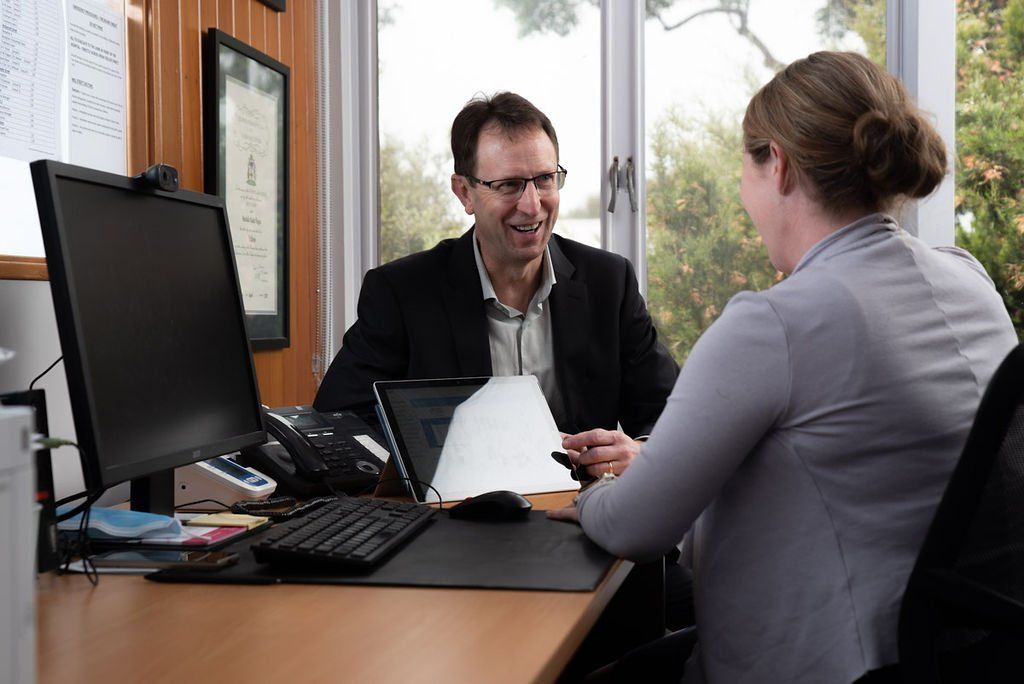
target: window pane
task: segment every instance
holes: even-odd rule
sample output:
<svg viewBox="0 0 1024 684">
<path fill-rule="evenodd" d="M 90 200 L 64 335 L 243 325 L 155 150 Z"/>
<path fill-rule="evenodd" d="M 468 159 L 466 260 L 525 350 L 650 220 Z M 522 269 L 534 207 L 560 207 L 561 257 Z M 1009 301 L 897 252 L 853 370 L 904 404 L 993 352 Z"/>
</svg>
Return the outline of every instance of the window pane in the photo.
<svg viewBox="0 0 1024 684">
<path fill-rule="evenodd" d="M 380 163 L 381 263 L 433 246 L 440 239 L 461 234 L 473 224 L 451 191 L 449 178 L 454 169 L 448 140 L 452 121 L 464 104 L 476 95 L 510 90 L 524 96 L 549 116 L 558 134 L 561 163 L 569 172 L 561 197 L 556 232 L 595 246 L 600 246 L 599 182 L 600 166 L 600 17 L 598 8 L 584 2 L 552 21 L 543 11 L 533 12 L 531 0 L 405 0 L 390 2 L 381 1 L 378 13 Z M 560 5 L 545 2 L 540 3 L 554 12 Z"/>
<path fill-rule="evenodd" d="M 742 153 L 740 120 L 750 96 L 786 63 L 820 49 L 854 50 L 884 63 L 886 6 L 884 0 L 755 0 L 694 3 L 680 0 L 673 2 L 648 2 L 645 48 L 648 303 L 661 336 L 680 363 L 703 331 L 715 320 L 731 297 L 739 291 L 765 289 L 782 278 L 770 263 L 758 235 L 742 207 L 738 196 Z"/>
<path fill-rule="evenodd" d="M 1024 123 L 1024 0 L 960 0 L 957 4 L 957 65 L 955 190 L 956 236 L 957 244 L 971 251 L 984 265 L 1003 297 L 1019 336 L 1024 337 L 1024 137 L 1020 128 Z"/>
</svg>

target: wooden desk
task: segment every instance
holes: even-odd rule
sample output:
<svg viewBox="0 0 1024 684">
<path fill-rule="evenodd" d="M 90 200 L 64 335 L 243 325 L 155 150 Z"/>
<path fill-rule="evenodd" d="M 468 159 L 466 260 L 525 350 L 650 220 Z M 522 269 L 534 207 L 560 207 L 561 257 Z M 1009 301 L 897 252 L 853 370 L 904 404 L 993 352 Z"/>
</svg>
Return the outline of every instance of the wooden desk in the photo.
<svg viewBox="0 0 1024 684">
<path fill-rule="evenodd" d="M 619 561 L 594 593 L 377 587 L 276 585 L 272 586 L 179 585 L 148 582 L 137 576 L 102 575 L 98 587 L 92 587 L 83 575 L 56 576 L 38 592 L 38 682 L 280 681 L 429 682 L 554 682 L 629 573 L 633 564 Z M 566 494 L 534 497 L 537 508 L 553 507 L 566 500 Z"/>
</svg>

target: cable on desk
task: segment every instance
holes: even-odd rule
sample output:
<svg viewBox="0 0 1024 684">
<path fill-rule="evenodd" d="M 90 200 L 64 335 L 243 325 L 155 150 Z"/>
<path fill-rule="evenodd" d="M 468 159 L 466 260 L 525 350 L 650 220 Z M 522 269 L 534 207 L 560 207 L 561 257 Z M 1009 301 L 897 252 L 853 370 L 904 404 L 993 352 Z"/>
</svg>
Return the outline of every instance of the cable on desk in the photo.
<svg viewBox="0 0 1024 684">
<path fill-rule="evenodd" d="M 412 478 L 404 477 L 391 477 L 380 480 L 358 492 L 357 496 L 361 496 L 378 487 L 380 484 L 397 481 L 406 481 L 415 484 L 423 485 L 431 490 L 437 497 L 439 510 L 444 510 L 442 498 L 438 490 L 428 482 Z"/>
<path fill-rule="evenodd" d="M 92 505 L 106 490 L 101 488 L 94 491 L 86 490 L 64 498 L 56 502 L 54 506 L 60 506 L 73 501 L 85 498 L 82 503 L 63 513 L 56 516 L 55 521 L 59 523 L 81 513 L 77 534 L 73 538 L 69 535 L 58 534 L 58 544 L 62 555 L 59 567 L 62 572 L 68 572 L 71 561 L 76 555 L 81 558 L 85 575 L 94 587 L 98 584 L 99 578 L 95 568 L 90 559 L 92 553 L 88 531 L 88 527 Z M 70 440 L 59 438 L 37 436 L 35 440 L 36 444 L 45 448 L 54 449 L 66 446 L 73 446 L 77 451 L 81 463 L 82 451 L 78 444 Z M 33 383 L 52 368 L 58 362 L 54 362 L 51 366 L 33 381 Z"/>
<path fill-rule="evenodd" d="M 95 567 L 91 560 L 92 553 L 91 543 L 88 533 L 88 527 L 92 505 L 102 494 L 104 490 L 101 489 L 88 495 L 84 503 L 67 513 L 59 517 L 58 521 L 71 517 L 79 511 L 82 511 L 77 532 L 73 538 L 67 535 L 59 535 L 58 539 L 61 546 L 61 554 L 60 571 L 65 573 L 69 572 L 70 564 L 75 556 L 81 559 L 83 571 L 87 578 L 93 586 L 98 585 L 99 577 Z"/>
<path fill-rule="evenodd" d="M 328 496 L 315 498 L 299 504 L 295 498 L 290 496 L 280 496 L 256 501 L 239 501 L 229 505 L 218 500 L 206 498 L 188 502 L 175 506 L 175 510 L 186 508 L 201 503 L 214 503 L 233 513 L 266 517 L 276 521 L 287 520 L 317 508 L 327 502 L 335 500 L 339 496 Z M 269 510 L 288 506 L 288 510 Z"/>
<path fill-rule="evenodd" d="M 334 495 L 317 497 L 298 503 L 295 498 L 288 496 L 279 496 L 257 501 L 239 501 L 232 504 L 227 508 L 235 513 L 268 517 L 275 522 L 280 522 L 301 516 L 324 505 L 329 502 L 346 497 L 345 493 L 338 493 L 327 483 Z M 438 490 L 428 483 L 410 478 L 396 478 L 387 479 L 380 482 L 404 480 L 423 485 L 429 488 L 438 497 L 439 507 L 443 510 L 443 504 Z M 356 496 L 362 496 L 379 483 L 376 483 L 359 492 Z M 288 510 L 274 510 L 288 505 Z"/>
<path fill-rule="evenodd" d="M 344 494 L 340 496 L 326 496 L 318 497 L 299 503 L 292 497 L 286 496 L 274 497 L 261 501 L 238 501 L 230 507 L 231 512 L 268 517 L 276 523 L 298 517 L 318 508 L 329 502 L 335 501 L 340 498 L 344 498 Z M 268 510 L 283 506 L 291 506 L 286 510 L 282 511 Z"/>
<path fill-rule="evenodd" d="M 99 493 L 85 490 L 70 496 L 65 497 L 54 503 L 56 508 L 72 501 L 85 498 L 83 503 L 64 513 L 56 516 L 56 523 L 68 519 L 87 509 L 102 493 L 102 489 Z M 36 437 L 35 441 L 38 445 L 50 449 L 54 449 L 66 446 L 73 446 L 78 452 L 80 464 L 82 460 L 82 451 L 78 444 L 66 439 L 50 437 Z"/>
<path fill-rule="evenodd" d="M 231 506 L 218 500 L 207 498 L 187 502 L 173 507 L 175 511 L 202 503 L 211 503 L 216 504 L 227 510 L 231 510 Z"/>
<path fill-rule="evenodd" d="M 296 498 L 286 495 L 281 495 L 277 496 L 272 496 L 266 499 L 247 501 L 240 501 L 233 503 L 230 507 L 232 512 L 244 514 L 269 514 L 268 508 L 270 509 L 294 506 L 297 502 Z"/>
</svg>

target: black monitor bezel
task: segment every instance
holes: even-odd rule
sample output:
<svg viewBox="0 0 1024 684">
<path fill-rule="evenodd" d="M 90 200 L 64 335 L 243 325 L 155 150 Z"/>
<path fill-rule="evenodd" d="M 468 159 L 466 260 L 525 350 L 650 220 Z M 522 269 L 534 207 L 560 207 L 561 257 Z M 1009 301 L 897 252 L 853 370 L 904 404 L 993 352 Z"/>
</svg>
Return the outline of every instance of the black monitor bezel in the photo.
<svg viewBox="0 0 1024 684">
<path fill-rule="evenodd" d="M 78 444 L 82 453 L 83 475 L 89 491 L 101 490 L 123 482 L 143 478 L 196 462 L 265 442 L 266 433 L 261 410 L 259 388 L 248 335 L 244 334 L 251 387 L 255 403 L 253 409 L 259 429 L 214 442 L 155 457 L 142 462 L 119 465 L 106 465 L 96 448 L 98 428 L 93 410 L 94 400 L 92 389 L 86 381 L 88 362 L 80 352 L 84 349 L 72 267 L 67 258 L 66 227 L 57 207 L 55 188 L 59 178 L 65 178 L 219 209 L 223 214 L 224 237 L 230 254 L 234 254 L 227 215 L 222 198 L 186 190 L 171 192 L 141 187 L 128 177 L 49 160 L 40 160 L 30 164 L 47 263 L 48 274 Z M 240 330 L 245 330 L 244 309 L 235 261 L 232 257 L 229 262 L 233 275 Z"/>
</svg>

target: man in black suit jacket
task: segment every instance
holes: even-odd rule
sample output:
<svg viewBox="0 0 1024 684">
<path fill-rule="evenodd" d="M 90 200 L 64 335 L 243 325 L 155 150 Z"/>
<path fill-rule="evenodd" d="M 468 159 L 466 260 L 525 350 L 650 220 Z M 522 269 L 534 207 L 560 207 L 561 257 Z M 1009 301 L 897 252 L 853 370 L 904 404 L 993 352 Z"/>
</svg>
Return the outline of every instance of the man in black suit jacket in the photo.
<svg viewBox="0 0 1024 684">
<path fill-rule="evenodd" d="M 537 374 L 560 431 L 577 434 L 564 444 L 592 474 L 621 473 L 640 449 L 636 437 L 643 438 L 653 427 L 675 382 L 678 367 L 659 341 L 644 303 L 631 264 L 623 257 L 552 235 L 565 171 L 558 163 L 557 138 L 548 118 L 524 99 L 508 92 L 468 103 L 452 125 L 452 146 L 456 164 L 451 187 L 477 224 L 462 236 L 367 272 L 360 293 L 357 322 L 346 332 L 341 350 L 329 368 L 313 405 L 320 410 L 352 409 L 370 419 L 373 413 L 372 383 L 378 380 L 492 375 L 498 373 Z"/>
</svg>

